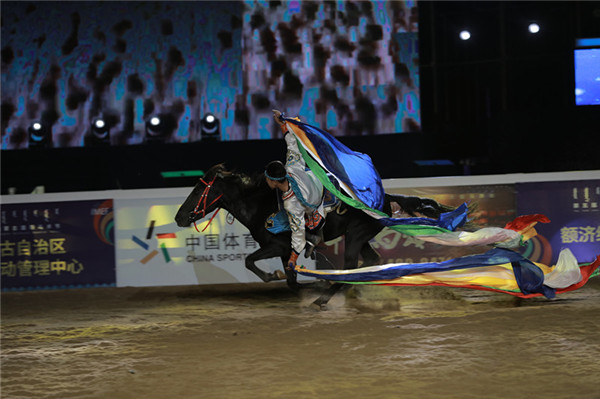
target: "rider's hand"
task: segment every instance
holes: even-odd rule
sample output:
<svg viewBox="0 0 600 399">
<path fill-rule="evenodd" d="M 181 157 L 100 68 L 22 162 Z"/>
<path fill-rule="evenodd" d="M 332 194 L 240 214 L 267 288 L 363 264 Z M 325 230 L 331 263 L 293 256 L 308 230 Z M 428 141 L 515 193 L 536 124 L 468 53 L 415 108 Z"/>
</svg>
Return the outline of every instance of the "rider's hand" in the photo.
<svg viewBox="0 0 600 399">
<path fill-rule="evenodd" d="M 281 119 L 282 115 L 281 111 L 277 110 L 272 110 L 273 112 L 273 117 L 276 123 L 277 123 L 281 126 L 282 126 L 286 123 Z"/>
<path fill-rule="evenodd" d="M 296 262 L 298 258 L 299 254 L 294 250 L 292 249 L 289 260 L 288 260 L 286 269 L 289 270 L 294 270 L 296 266 Z"/>
</svg>

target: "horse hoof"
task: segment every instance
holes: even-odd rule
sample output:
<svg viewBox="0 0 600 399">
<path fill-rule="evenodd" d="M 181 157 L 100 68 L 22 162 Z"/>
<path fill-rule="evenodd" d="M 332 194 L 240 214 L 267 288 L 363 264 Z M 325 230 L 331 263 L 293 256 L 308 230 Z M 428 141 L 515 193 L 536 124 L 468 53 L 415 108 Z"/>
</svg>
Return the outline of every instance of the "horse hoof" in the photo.
<svg viewBox="0 0 600 399">
<path fill-rule="evenodd" d="M 319 301 L 315 301 L 310 304 L 310 308 L 311 308 L 317 311 L 326 311 L 328 310 L 327 303 L 320 303 Z"/>
<path fill-rule="evenodd" d="M 279 280 L 284 280 L 288 277 L 286 275 L 283 271 L 279 270 L 277 270 L 272 274 L 274 275 L 274 279 Z"/>
</svg>

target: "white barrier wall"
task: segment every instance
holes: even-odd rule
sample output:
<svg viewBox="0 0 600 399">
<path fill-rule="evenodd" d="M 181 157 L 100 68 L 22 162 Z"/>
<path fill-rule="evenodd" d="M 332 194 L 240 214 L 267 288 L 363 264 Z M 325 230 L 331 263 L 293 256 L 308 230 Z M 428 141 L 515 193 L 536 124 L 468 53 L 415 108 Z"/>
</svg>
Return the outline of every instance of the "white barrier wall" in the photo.
<svg viewBox="0 0 600 399">
<path fill-rule="evenodd" d="M 245 257 L 259 248 L 247 229 L 222 209 L 204 232 L 210 216 L 197 224 L 199 232 L 193 227 L 179 228 L 173 220 L 180 205 L 191 191 L 191 187 L 175 189 L 135 190 L 39 194 L 6 196 L 2 198 L 4 213 L 23 215 L 27 219 L 31 214 L 48 213 L 53 225 L 59 225 L 60 216 L 46 211 L 47 204 L 78 204 L 102 198 L 113 198 L 114 228 L 112 232 L 114 245 L 105 250 L 114 251 L 114 264 L 105 261 L 103 277 L 107 278 L 107 273 L 112 273 L 114 283 L 101 285 L 132 286 L 159 286 L 261 282 L 259 278 L 245 267 Z M 76 288 L 96 286 L 97 284 L 65 282 L 66 273 L 20 273 L 20 265 L 29 262 L 25 257 L 37 254 L 20 254 L 15 250 L 10 254 L 16 259 L 3 261 L 3 289 L 11 290 L 57 288 Z M 40 236 L 29 230 L 27 220 L 25 220 L 13 231 L 4 231 L 2 241 L 15 247 L 20 241 L 34 242 Z M 257 266 L 268 273 L 283 268 L 280 258 L 257 261 Z M 65 231 L 55 230 L 44 232 L 54 237 L 64 237 Z M 77 249 L 67 246 L 61 254 L 68 258 Z M 26 211 L 10 209 L 23 204 L 31 205 Z M 308 267 L 314 267 L 314 260 L 302 259 L 302 263 Z M 90 270 L 93 259 L 80 266 L 85 270 Z M 42 261 L 49 264 L 53 262 L 52 254 L 46 254 L 49 258 Z M 4 284 L 12 280 L 15 284 L 8 287 Z M 84 226 L 91 223 L 83 220 Z M 101 265 L 93 265 L 97 270 Z"/>
<path fill-rule="evenodd" d="M 188 193 L 176 196 L 157 198 L 150 196 L 134 199 L 115 199 L 115 217 L 116 261 L 117 265 L 116 276 L 117 286 L 143 286 L 166 285 L 242 283 L 261 281 L 256 275 L 246 269 L 244 262 L 245 257 L 259 248 L 247 229 L 222 209 L 209 225 L 209 216 L 197 225 L 199 232 L 193 227 L 185 228 L 177 227 L 174 221 L 175 214 Z M 270 259 L 257 262 L 257 266 L 268 273 L 283 267 L 280 259 Z"/>
<path fill-rule="evenodd" d="M 113 210 L 106 210 L 100 206 L 92 207 L 90 222 L 98 240 L 102 240 L 108 251 L 114 251 L 114 265 L 103 265 L 105 274 L 112 275 L 114 283 L 107 285 L 126 286 L 155 286 L 260 282 L 258 278 L 244 267 L 244 258 L 259 248 L 248 232 L 238 221 L 233 221 L 223 209 L 202 234 L 193 227 L 183 229 L 176 226 L 174 217 L 179 206 L 191 191 L 192 187 L 158 189 L 16 195 L 2 196 L 2 290 L 12 290 L 79 287 L 95 285 L 73 283 L 77 276 L 69 275 L 69 282 L 61 284 L 60 279 L 65 279 L 67 266 L 87 270 L 91 267 L 84 262 L 74 263 L 69 260 L 78 249 L 68 245 L 71 239 L 64 239 L 62 255 L 67 260 L 60 264 L 49 253 L 19 252 L 19 243 L 40 243 L 42 231 L 24 219 L 19 226 L 14 220 L 32 218 L 33 214 L 47 213 L 47 221 L 53 230 L 44 230 L 43 234 L 52 234 L 49 239 L 59 240 L 65 236 L 64 226 L 70 225 L 69 235 L 79 231 L 73 218 L 63 221 L 64 216 L 47 211 L 47 204 L 75 204 L 112 199 Z M 403 179 L 388 179 L 383 182 L 386 191 L 418 187 L 445 187 L 518 184 L 516 183 L 593 181 L 600 179 L 600 171 L 573 172 Z M 258 262 L 259 267 L 268 272 L 282 268 L 280 260 L 272 259 Z M 45 275 L 37 265 L 46 262 L 55 268 Z M 302 258 L 302 264 L 312 268 L 315 262 Z M 208 222 L 208 217 L 197 226 L 201 231 Z"/>
</svg>

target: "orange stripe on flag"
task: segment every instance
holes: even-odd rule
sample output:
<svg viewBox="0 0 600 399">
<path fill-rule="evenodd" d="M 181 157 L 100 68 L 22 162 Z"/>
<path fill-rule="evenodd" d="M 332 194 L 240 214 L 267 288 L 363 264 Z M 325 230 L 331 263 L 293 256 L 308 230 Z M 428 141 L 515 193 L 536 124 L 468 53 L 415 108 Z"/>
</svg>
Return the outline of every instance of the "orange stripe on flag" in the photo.
<svg viewBox="0 0 600 399">
<path fill-rule="evenodd" d="M 306 136 L 306 135 L 302 129 L 291 123 L 289 123 L 288 125 L 287 123 L 288 129 L 292 130 L 295 136 L 301 140 L 303 144 L 313 155 L 314 156 L 318 156 L 317 152 L 312 143 Z"/>
</svg>

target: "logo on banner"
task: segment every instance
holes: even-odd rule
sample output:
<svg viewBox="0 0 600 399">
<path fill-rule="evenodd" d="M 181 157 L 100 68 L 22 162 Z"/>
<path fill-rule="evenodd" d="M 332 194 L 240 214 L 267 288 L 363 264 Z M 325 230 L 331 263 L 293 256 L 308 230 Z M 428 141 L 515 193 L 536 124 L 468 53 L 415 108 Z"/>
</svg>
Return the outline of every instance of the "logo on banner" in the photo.
<svg viewBox="0 0 600 399">
<path fill-rule="evenodd" d="M 103 242 L 109 245 L 114 245 L 113 239 L 114 217 L 112 202 L 112 200 L 106 200 L 96 208 L 92 208 L 91 212 L 93 219 L 94 230 L 98 238 Z"/>
<path fill-rule="evenodd" d="M 256 241 L 253 239 L 250 233 L 238 234 L 234 232 L 224 232 L 220 234 L 204 234 L 200 237 L 192 235 L 185 240 L 186 247 L 189 248 L 186 260 L 190 263 L 197 262 L 232 261 L 243 261 L 249 252 L 237 252 L 241 247 L 245 250 L 254 250 L 258 248 Z M 195 247 L 202 249 L 202 254 L 196 254 Z"/>
<path fill-rule="evenodd" d="M 139 260 L 141 264 L 146 264 L 152 259 L 157 256 L 159 252 L 157 248 L 155 248 L 150 251 L 150 244 L 147 242 L 152 239 L 155 225 L 156 221 L 152 219 L 149 224 L 147 232 L 144 241 L 135 235 L 130 239 L 145 250 L 150 252 Z M 162 241 L 159 246 L 163 256 L 165 263 L 171 262 L 171 257 L 166 244 Z M 157 239 L 177 239 L 176 233 L 169 232 L 167 233 L 157 233 L 156 236 Z"/>
<path fill-rule="evenodd" d="M 527 241 L 524 246 L 520 251 L 523 256 L 534 262 L 541 263 L 547 265 L 551 264 L 552 258 L 552 247 L 549 241 L 542 235 L 538 233 L 539 234 Z"/>
<path fill-rule="evenodd" d="M 585 211 L 597 212 L 599 211 L 600 191 L 600 186 L 594 187 L 587 186 L 583 187 L 572 187 L 572 207 L 575 212 L 587 212 Z"/>
</svg>

